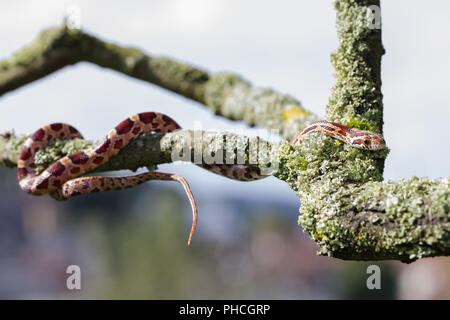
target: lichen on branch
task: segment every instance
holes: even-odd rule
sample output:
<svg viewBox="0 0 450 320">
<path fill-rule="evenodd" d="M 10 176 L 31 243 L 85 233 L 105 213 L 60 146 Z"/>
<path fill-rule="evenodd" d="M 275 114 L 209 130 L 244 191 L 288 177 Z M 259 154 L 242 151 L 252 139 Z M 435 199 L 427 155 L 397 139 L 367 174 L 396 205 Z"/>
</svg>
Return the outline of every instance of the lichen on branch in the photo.
<svg viewBox="0 0 450 320">
<path fill-rule="evenodd" d="M 217 114 L 233 120 L 243 120 L 248 124 L 278 130 L 286 140 L 257 150 L 256 161 L 245 142 L 248 138 L 227 133 L 212 133 L 183 130 L 166 134 L 151 133 L 141 136 L 123 149 L 118 155 L 95 171 L 107 171 L 148 167 L 152 170 L 159 164 L 180 160 L 198 163 L 205 159 L 205 149 L 208 158 L 224 163 L 239 158 L 239 150 L 245 150 L 242 162 L 258 170 L 265 169 L 271 170 L 271 174 L 284 181 L 297 193 L 301 201 L 299 224 L 319 246 L 319 254 L 347 260 L 382 260 L 389 259 L 411 262 L 421 258 L 450 254 L 450 187 L 449 178 L 434 180 L 414 177 L 409 179 L 383 182 L 384 163 L 389 150 L 370 151 L 357 149 L 324 135 L 312 134 L 302 145 L 295 147 L 288 142 L 303 128 L 317 117 L 303 108 L 297 99 L 270 89 L 252 87 L 249 82 L 234 74 L 224 73 L 213 74 L 166 57 L 152 57 L 135 48 L 125 48 L 99 39 L 79 30 L 69 30 L 64 26 L 44 31 L 34 43 L 0 64 L 0 95 L 15 89 L 73 63 L 87 61 L 151 83 L 203 104 Z M 381 58 L 384 52 L 381 40 L 381 29 L 368 28 L 369 6 L 380 5 L 380 0 L 336 0 L 339 46 L 331 58 L 335 71 L 335 82 L 326 112 L 327 119 L 364 130 L 382 133 L 383 113 L 381 86 Z M 37 155 L 40 170 L 67 153 L 72 153 L 93 145 L 92 141 L 76 140 L 54 143 Z M 0 135 L 0 166 L 15 167 L 21 147 L 27 136 L 6 132 Z M 194 138 L 199 134 L 203 139 L 199 141 Z"/>
<path fill-rule="evenodd" d="M 276 176 L 287 182 L 297 193 L 301 201 L 299 223 L 302 227 L 320 247 L 318 254 L 349 260 L 379 260 L 390 259 L 411 262 L 420 258 L 450 254 L 449 199 L 450 192 L 449 179 L 437 180 L 413 178 L 394 182 L 383 182 L 384 160 L 390 150 L 372 151 L 356 149 L 323 135 L 316 135 L 305 142 L 300 149 L 286 144 L 280 152 L 280 170 Z M 384 51 L 381 41 L 381 29 L 368 29 L 368 5 L 379 5 L 379 1 L 347 0 L 336 0 L 338 34 L 340 42 L 338 49 L 332 56 L 336 80 L 327 109 L 327 119 L 364 130 L 382 133 L 383 113 L 380 70 L 381 60 Z"/>
<path fill-rule="evenodd" d="M 277 148 L 278 144 L 274 144 L 263 140 L 257 137 L 249 137 L 227 132 L 212 132 L 185 130 L 180 130 L 164 134 L 153 132 L 141 135 L 126 146 L 115 156 L 88 174 L 120 170 L 130 170 L 135 171 L 143 166 L 153 170 L 160 164 L 178 161 L 184 161 L 199 164 L 210 164 L 210 162 L 220 164 L 242 164 L 261 171 L 266 175 L 270 175 L 277 167 L 273 165 L 279 163 Z M 71 140 L 57 140 L 52 142 L 45 148 L 35 154 L 36 173 L 40 173 L 51 164 L 66 155 L 84 150 L 103 142 L 78 139 Z M 6 132 L 0 135 L 0 166 L 9 167 L 16 167 L 22 147 L 28 137 L 24 135 L 17 135 L 12 132 Z"/>
<path fill-rule="evenodd" d="M 390 259 L 411 262 L 424 257 L 448 255 L 450 251 L 450 227 L 449 222 L 450 202 L 450 178 L 435 180 L 414 177 L 406 180 L 382 182 L 382 176 L 377 168 L 377 158 L 384 159 L 387 150 L 373 152 L 349 147 L 325 136 L 319 136 L 304 142 L 303 148 L 295 148 L 286 143 L 280 152 L 280 169 L 276 176 L 289 184 L 292 189 L 296 190 L 301 200 L 299 223 L 302 227 L 320 247 L 319 254 L 346 260 L 383 260 Z M 318 151 L 325 147 L 328 151 L 326 156 Z"/>
</svg>

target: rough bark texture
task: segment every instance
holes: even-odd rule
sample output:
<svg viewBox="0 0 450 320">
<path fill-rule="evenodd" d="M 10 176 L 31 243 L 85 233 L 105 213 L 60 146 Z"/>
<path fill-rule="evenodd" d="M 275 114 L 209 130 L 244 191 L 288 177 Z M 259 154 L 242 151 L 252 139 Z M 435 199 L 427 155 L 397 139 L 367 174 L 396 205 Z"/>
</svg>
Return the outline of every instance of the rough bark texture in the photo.
<svg viewBox="0 0 450 320">
<path fill-rule="evenodd" d="M 449 210 L 450 178 L 435 180 L 414 177 L 406 180 L 383 182 L 384 161 L 389 150 L 369 151 L 356 149 L 323 135 L 314 135 L 299 147 L 294 147 L 286 141 L 268 145 L 269 154 L 258 151 L 258 163 L 251 160 L 255 157 L 247 154 L 244 161 L 257 167 L 275 169 L 272 174 L 287 182 L 297 193 L 301 201 L 299 223 L 319 245 L 319 254 L 350 260 L 379 260 L 392 259 L 410 263 L 420 258 L 450 254 Z M 201 103 L 213 110 L 217 114 L 235 120 L 244 120 L 250 125 L 258 125 L 271 129 L 280 129 L 283 137 L 290 140 L 310 121 L 316 120 L 316 116 L 303 109 L 296 99 L 269 89 L 253 88 L 248 82 L 233 74 L 212 74 L 168 58 L 151 57 L 136 49 L 124 48 L 102 41 L 83 32 L 62 27 L 45 30 L 34 43 L 0 65 L 0 95 L 47 75 L 67 65 L 82 61 L 88 61 L 152 83 Z M 378 0 L 336 0 L 338 34 L 340 42 L 339 48 L 332 56 L 336 80 L 327 109 L 327 118 L 356 128 L 382 132 L 383 118 L 380 67 L 384 51 L 381 41 L 381 29 L 369 29 L 368 6 L 380 4 Z M 113 159 L 96 171 L 127 169 L 134 170 L 143 166 L 153 169 L 157 164 L 171 162 L 186 137 L 193 137 L 193 131 L 180 131 L 164 135 L 151 133 L 138 139 L 125 148 Z M 234 151 L 242 149 L 245 137 L 219 133 L 210 133 L 199 144 L 217 159 L 227 160 L 225 150 Z M 12 132 L 6 132 L 0 136 L 0 165 L 14 167 L 26 136 L 17 136 Z M 56 142 L 37 156 L 41 169 L 66 153 L 78 151 L 94 143 L 88 141 Z M 185 152 L 191 156 L 180 160 L 195 161 L 196 157 L 194 144 L 189 144 Z"/>
<path fill-rule="evenodd" d="M 301 203 L 299 222 L 320 247 L 319 254 L 350 260 L 371 260 L 394 259 L 409 263 L 419 258 L 449 254 L 450 244 L 449 221 L 449 178 L 437 181 L 415 178 L 393 182 L 381 182 L 387 150 L 373 152 L 347 147 L 327 137 L 320 136 L 309 141 L 301 150 L 286 146 L 281 153 L 281 159 L 290 170 L 280 172 L 278 176 L 288 182 L 293 189 L 297 190 Z M 382 133 L 383 115 L 380 71 L 381 57 L 384 53 L 381 41 L 381 29 L 368 29 L 368 5 L 379 5 L 379 1 L 347 0 L 337 0 L 335 4 L 337 11 L 337 23 L 340 46 L 332 56 L 336 80 L 327 109 L 327 119 L 364 129 Z"/>
<path fill-rule="evenodd" d="M 178 161 L 185 161 L 200 164 L 222 163 L 227 164 L 243 164 L 262 170 L 267 170 L 270 175 L 275 168 L 272 163 L 278 163 L 277 144 L 272 144 L 258 138 L 251 138 L 230 133 L 210 132 L 183 130 L 165 134 L 159 133 L 149 133 L 141 136 L 122 149 L 119 154 L 106 163 L 91 172 L 103 172 L 119 170 L 130 170 L 135 171 L 143 166 L 153 170 L 160 164 Z M 63 156 L 86 149 L 103 141 L 96 142 L 80 139 L 73 140 L 60 140 L 52 142 L 43 150 L 36 154 L 35 161 L 37 166 L 36 171 L 38 173 Z M 29 136 L 23 135 L 16 135 L 12 132 L 0 133 L 0 166 L 12 168 L 16 167 L 23 144 Z"/>
</svg>

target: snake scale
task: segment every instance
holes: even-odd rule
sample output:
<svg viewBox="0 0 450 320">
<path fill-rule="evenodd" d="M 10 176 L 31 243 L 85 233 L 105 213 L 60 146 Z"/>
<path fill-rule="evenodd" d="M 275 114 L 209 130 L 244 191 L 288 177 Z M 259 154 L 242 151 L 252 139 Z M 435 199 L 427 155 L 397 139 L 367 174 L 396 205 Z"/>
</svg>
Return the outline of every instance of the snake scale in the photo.
<svg viewBox="0 0 450 320">
<path fill-rule="evenodd" d="M 92 170 L 105 163 L 133 140 L 146 132 L 156 132 L 165 133 L 177 130 L 181 128 L 173 119 L 166 115 L 156 112 L 145 112 L 131 116 L 120 123 L 108 133 L 106 137 L 98 145 L 63 157 L 38 174 L 36 172 L 35 156 L 38 151 L 43 149 L 51 142 L 55 140 L 68 140 L 78 138 L 83 138 L 80 132 L 72 126 L 64 123 L 54 123 L 40 128 L 27 139 L 22 149 L 18 163 L 18 178 L 21 189 L 26 192 L 35 195 L 41 195 L 48 194 L 58 200 L 64 200 L 78 195 L 99 192 L 123 189 L 133 187 L 150 180 L 170 180 L 179 182 L 183 187 L 190 201 L 193 215 L 193 222 L 187 245 L 189 246 L 196 229 L 198 215 L 196 202 L 188 183 L 184 178 L 176 174 L 157 172 L 150 172 L 124 177 L 102 177 L 98 176 L 78 177 Z M 355 147 L 364 149 L 377 150 L 385 147 L 385 142 L 382 136 L 372 132 L 359 130 L 333 122 L 323 120 L 312 123 L 301 132 L 294 141 L 293 145 L 298 145 L 310 134 L 314 132 L 321 132 Z M 230 178 L 245 181 L 260 179 L 266 177 L 256 170 L 252 170 L 247 165 L 229 164 L 199 164 L 203 168 Z"/>
</svg>

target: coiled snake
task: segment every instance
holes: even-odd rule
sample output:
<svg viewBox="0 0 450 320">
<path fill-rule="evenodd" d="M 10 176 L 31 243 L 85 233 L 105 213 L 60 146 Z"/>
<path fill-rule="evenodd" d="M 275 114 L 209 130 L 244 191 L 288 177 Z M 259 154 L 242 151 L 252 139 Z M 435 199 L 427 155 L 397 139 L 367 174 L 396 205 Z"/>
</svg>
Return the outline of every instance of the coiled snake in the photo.
<svg viewBox="0 0 450 320">
<path fill-rule="evenodd" d="M 40 128 L 29 137 L 24 144 L 18 163 L 18 180 L 23 191 L 35 195 L 41 195 L 48 194 L 58 200 L 64 200 L 82 194 L 122 189 L 133 187 L 150 180 L 171 180 L 179 182 L 183 187 L 190 201 L 193 215 L 193 222 L 187 245 L 189 246 L 196 229 L 198 216 L 196 202 L 188 183 L 184 178 L 176 174 L 157 172 L 150 172 L 124 177 L 78 177 L 81 175 L 92 170 L 105 163 L 131 141 L 143 134 L 149 132 L 158 132 L 165 133 L 177 130 L 181 128 L 173 119 L 166 115 L 155 112 L 146 112 L 134 115 L 123 121 L 108 133 L 104 140 L 96 146 L 63 157 L 52 164 L 38 175 L 36 171 L 35 156 L 38 151 L 43 149 L 51 142 L 55 140 L 68 140 L 78 138 L 83 138 L 79 131 L 70 125 L 62 123 L 54 123 Z M 304 129 L 293 142 L 294 146 L 300 144 L 306 136 L 313 132 L 321 132 L 350 144 L 354 147 L 375 150 L 383 148 L 385 143 L 381 135 L 372 132 L 360 130 L 324 120 L 315 122 Z M 266 177 L 256 170 L 252 170 L 246 165 L 228 164 L 200 164 L 203 168 L 230 178 L 245 181 L 260 179 Z"/>
</svg>

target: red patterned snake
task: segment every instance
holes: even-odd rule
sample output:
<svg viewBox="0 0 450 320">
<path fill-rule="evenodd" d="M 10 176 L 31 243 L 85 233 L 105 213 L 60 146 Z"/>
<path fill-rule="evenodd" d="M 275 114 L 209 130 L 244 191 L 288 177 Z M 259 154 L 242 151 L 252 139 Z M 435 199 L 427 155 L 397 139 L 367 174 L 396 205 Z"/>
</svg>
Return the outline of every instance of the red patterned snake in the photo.
<svg viewBox="0 0 450 320">
<path fill-rule="evenodd" d="M 25 192 L 35 195 L 41 195 L 48 194 L 58 200 L 64 200 L 82 194 L 122 189 L 133 187 L 149 180 L 171 180 L 179 182 L 183 187 L 190 201 L 193 215 L 193 222 L 187 245 L 189 246 L 196 229 L 198 216 L 195 199 L 187 182 L 184 178 L 176 174 L 157 172 L 148 172 L 132 176 L 118 177 L 101 177 L 97 176 L 79 177 L 81 175 L 92 170 L 105 163 L 131 141 L 143 134 L 149 132 L 158 132 L 165 133 L 177 130 L 181 128 L 174 120 L 163 114 L 155 112 L 146 112 L 129 117 L 109 132 L 105 139 L 95 146 L 63 157 L 52 164 L 38 175 L 36 171 L 35 156 L 38 151 L 43 149 L 51 142 L 55 140 L 68 140 L 82 137 L 78 130 L 70 125 L 61 123 L 54 123 L 43 127 L 39 129 L 27 139 L 22 149 L 18 163 L 18 178 L 20 186 Z M 303 130 L 294 141 L 294 145 L 301 143 L 306 136 L 313 132 L 322 132 L 330 136 L 341 140 L 355 147 L 375 150 L 383 148 L 385 144 L 384 139 L 378 134 L 360 130 L 327 121 L 316 121 Z M 201 167 L 233 179 L 246 181 L 260 179 L 266 177 L 244 165 L 230 164 L 214 164 L 210 165 L 202 164 Z"/>
<path fill-rule="evenodd" d="M 308 135 L 315 132 L 320 132 L 344 142 L 352 146 L 360 149 L 377 150 L 383 149 L 386 144 L 384 138 L 379 134 L 369 131 L 361 130 L 347 126 L 338 123 L 325 120 L 321 120 L 312 123 L 305 128 L 297 137 L 293 142 L 293 145 L 300 145 Z"/>
</svg>

